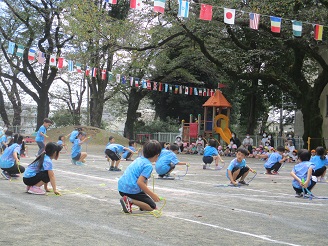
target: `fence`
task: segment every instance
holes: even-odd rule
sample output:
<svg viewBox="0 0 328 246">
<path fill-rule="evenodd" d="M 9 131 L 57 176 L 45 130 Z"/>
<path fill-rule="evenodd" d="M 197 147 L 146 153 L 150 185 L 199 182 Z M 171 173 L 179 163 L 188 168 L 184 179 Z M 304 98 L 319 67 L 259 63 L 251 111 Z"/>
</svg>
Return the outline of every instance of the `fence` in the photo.
<svg viewBox="0 0 328 246">
<path fill-rule="evenodd" d="M 33 135 L 33 134 L 35 131 L 35 127 L 27 126 L 11 126 L 7 127 L 8 130 L 13 132 L 14 133 L 18 133 L 26 135 Z"/>
</svg>

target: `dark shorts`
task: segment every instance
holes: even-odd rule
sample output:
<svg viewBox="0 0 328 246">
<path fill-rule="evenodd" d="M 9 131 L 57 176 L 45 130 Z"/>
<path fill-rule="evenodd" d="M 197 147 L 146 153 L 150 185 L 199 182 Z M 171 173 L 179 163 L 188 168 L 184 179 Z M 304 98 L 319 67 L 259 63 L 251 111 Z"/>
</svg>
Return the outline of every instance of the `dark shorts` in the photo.
<svg viewBox="0 0 328 246">
<path fill-rule="evenodd" d="M 316 184 L 316 181 L 315 183 L 312 179 L 311 182 L 311 183 L 307 188 L 310 192 Z M 300 188 L 297 188 L 293 186 L 293 188 L 297 193 L 301 193 L 304 191 Z M 307 192 L 308 191 L 304 190 L 305 194 L 307 194 Z"/>
<path fill-rule="evenodd" d="M 213 156 L 203 156 L 203 162 L 206 164 L 211 164 L 213 161 Z"/>
<path fill-rule="evenodd" d="M 322 166 L 324 167 L 314 170 L 313 169 L 313 174 L 311 175 L 318 177 L 323 175 L 326 170 L 326 166 Z"/>
<path fill-rule="evenodd" d="M 159 175 L 159 176 L 163 177 L 164 175 L 169 173 L 173 170 L 175 169 L 175 165 L 172 163 L 170 163 L 169 167 L 170 165 L 170 169 L 168 170 L 169 171 L 163 174 L 158 173 Z"/>
<path fill-rule="evenodd" d="M 80 160 L 81 154 L 80 152 L 78 155 L 72 158 L 72 159 L 77 161 Z"/>
<path fill-rule="evenodd" d="M 249 167 L 245 167 L 241 168 L 239 173 L 236 178 L 236 180 L 240 178 L 242 175 L 248 171 L 249 171 Z M 232 174 L 239 169 L 240 168 L 233 168 L 232 173 Z"/>
<path fill-rule="evenodd" d="M 112 161 L 117 161 L 121 159 L 121 156 L 119 155 L 115 152 L 111 150 L 107 149 L 106 148 L 105 153 Z"/>
<path fill-rule="evenodd" d="M 46 183 L 50 182 L 50 177 L 49 179 L 48 171 L 44 171 L 37 173 L 34 177 L 28 178 L 23 177 L 23 181 L 25 185 L 29 186 L 33 186 L 40 182 L 40 181 L 44 181 L 42 182 Z"/>
<path fill-rule="evenodd" d="M 130 152 L 128 152 L 126 158 L 124 159 L 129 159 L 131 157 L 132 153 Z"/>
<path fill-rule="evenodd" d="M 119 194 L 123 197 L 124 196 L 126 196 L 134 200 L 135 200 L 146 203 L 147 204 L 152 208 L 154 209 L 156 208 L 156 204 L 151 197 L 149 197 L 146 193 L 142 192 L 141 192 L 137 194 L 130 194 L 124 193 L 120 191 L 119 190 Z"/>
</svg>

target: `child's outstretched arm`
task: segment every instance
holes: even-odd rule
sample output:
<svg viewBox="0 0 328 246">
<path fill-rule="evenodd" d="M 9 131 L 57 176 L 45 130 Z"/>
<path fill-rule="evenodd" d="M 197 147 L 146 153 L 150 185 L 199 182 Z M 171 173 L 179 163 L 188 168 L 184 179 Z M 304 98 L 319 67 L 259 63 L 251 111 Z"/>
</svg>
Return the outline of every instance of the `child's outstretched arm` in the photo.
<svg viewBox="0 0 328 246">
<path fill-rule="evenodd" d="M 141 190 L 142 190 L 148 195 L 156 202 L 159 202 L 160 200 L 159 196 L 150 190 L 145 182 L 146 180 L 146 178 L 142 176 L 140 176 L 137 181 L 137 183 Z"/>
<path fill-rule="evenodd" d="M 234 180 L 233 179 L 232 173 L 228 168 L 227 173 L 228 171 L 228 176 L 232 184 L 237 185 L 239 184 Z"/>
<path fill-rule="evenodd" d="M 308 170 L 307 177 L 306 181 L 303 183 L 303 187 L 306 188 L 309 186 L 310 181 L 312 177 L 313 170 L 311 166 Z"/>
<path fill-rule="evenodd" d="M 54 172 L 52 170 L 48 170 L 48 173 L 51 185 L 53 189 L 53 192 L 57 195 L 61 195 L 61 193 L 57 191 L 55 177 Z M 45 190 L 47 186 L 47 185 L 46 183 L 45 186 Z"/>
</svg>

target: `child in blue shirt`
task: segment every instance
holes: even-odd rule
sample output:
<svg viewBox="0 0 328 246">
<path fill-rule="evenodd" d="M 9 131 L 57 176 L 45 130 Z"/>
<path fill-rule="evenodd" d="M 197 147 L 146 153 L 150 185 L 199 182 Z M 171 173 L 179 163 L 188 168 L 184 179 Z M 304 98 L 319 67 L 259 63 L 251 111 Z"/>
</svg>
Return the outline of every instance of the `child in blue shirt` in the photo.
<svg viewBox="0 0 328 246">
<path fill-rule="evenodd" d="M 7 130 L 0 138 L 0 145 L 2 149 L 3 152 L 6 148 L 6 146 L 7 148 L 9 143 L 9 139 L 12 135 L 12 132 Z"/>
<path fill-rule="evenodd" d="M 214 139 L 210 139 L 208 142 L 208 146 L 205 147 L 203 157 L 203 163 L 204 161 L 203 169 L 206 169 L 207 165 L 207 164 L 211 164 L 215 159 L 215 162 L 216 168 L 219 168 L 218 164 L 219 160 L 223 163 L 225 163 L 224 162 L 221 157 L 218 153 L 218 151 L 216 147 L 216 140 Z"/>
<path fill-rule="evenodd" d="M 45 146 L 44 142 L 45 138 L 48 138 L 47 134 L 46 136 L 47 129 L 53 123 L 50 119 L 46 118 L 43 121 L 43 125 L 41 125 L 37 133 L 35 140 L 39 148 L 37 155 L 38 157 L 44 150 Z"/>
<path fill-rule="evenodd" d="M 115 144 L 115 138 L 112 136 L 109 137 L 109 142 L 106 147 L 105 152 L 106 156 L 111 160 L 111 164 L 109 170 L 110 171 L 121 171 L 120 167 L 119 169 L 119 165 L 121 158 L 121 153 L 125 150 L 132 153 L 134 152 L 131 149 L 127 148 L 122 145 L 118 144 Z"/>
<path fill-rule="evenodd" d="M 87 157 L 87 153 L 85 152 L 81 152 L 82 147 L 81 146 L 83 143 L 89 139 L 89 137 L 86 137 L 86 133 L 84 132 L 79 132 L 74 141 L 73 144 L 71 152 L 72 164 L 78 165 L 80 166 L 84 164 L 85 162 L 85 158 Z"/>
<path fill-rule="evenodd" d="M 320 146 L 316 148 L 316 155 L 311 157 L 310 162 L 314 163 L 313 176 L 320 177 L 320 180 L 317 180 L 321 182 L 326 182 L 325 180 L 326 168 L 327 170 L 326 165 L 328 164 L 328 160 L 327 160 L 325 155 L 326 151 L 322 146 Z"/>
<path fill-rule="evenodd" d="M 158 174 L 160 178 L 166 178 L 170 177 L 170 174 L 174 169 L 176 165 L 190 165 L 186 162 L 180 162 L 177 158 L 176 154 L 178 154 L 179 150 L 179 146 L 175 144 L 171 144 L 173 145 L 170 145 L 170 150 L 168 150 L 162 149 L 162 150 L 158 159 L 156 162 L 155 167 L 156 171 Z"/>
<path fill-rule="evenodd" d="M 314 164 L 309 161 L 311 156 L 310 152 L 305 149 L 303 149 L 299 151 L 298 156 L 300 163 L 294 166 L 293 171 L 292 169 L 291 175 L 294 179 L 292 182 L 293 189 L 296 191 L 296 197 L 300 197 L 303 196 L 302 192 L 304 191 L 305 194 L 307 194 L 306 187 L 310 192 L 315 185 L 317 183 L 311 179 L 313 170 L 314 170 Z"/>
<path fill-rule="evenodd" d="M 251 168 L 246 165 L 246 161 L 245 158 L 248 154 L 248 150 L 247 150 L 243 148 L 238 148 L 236 152 L 236 158 L 233 159 L 230 163 L 227 169 L 226 175 L 228 179 L 229 179 L 231 184 L 237 186 L 239 182 L 239 184 L 243 185 L 247 185 L 245 181 L 244 180 L 247 176 L 249 172 L 249 171 L 254 172 Z M 240 177 L 240 181 L 238 182 L 237 181 Z"/>
<path fill-rule="evenodd" d="M 24 173 L 25 169 L 24 167 L 20 165 L 20 161 L 19 156 L 21 148 L 21 145 L 23 141 L 23 136 L 18 135 L 20 134 L 15 134 L 13 139 L 13 143 L 9 146 L 6 148 L 4 152 L 0 158 L 0 167 L 3 171 L 2 170 L 1 174 L 4 178 L 8 180 L 12 177 L 17 177 L 19 173 Z"/>
<path fill-rule="evenodd" d="M 34 160 L 26 169 L 24 173 L 23 180 L 24 184 L 27 186 L 26 191 L 31 194 L 43 195 L 50 191 L 48 188 L 48 184 L 50 181 L 53 191 L 56 195 L 60 195 L 60 192 L 57 191 L 56 184 L 55 176 L 53 170 L 52 159 L 58 160 L 59 154 L 61 147 L 56 144 L 58 143 L 50 142 L 45 146 L 45 151 Z M 40 188 L 43 184 L 45 191 Z"/>
<path fill-rule="evenodd" d="M 283 162 L 284 162 L 289 158 L 286 156 L 283 157 L 284 150 L 285 152 L 285 147 L 281 146 L 278 146 L 276 150 L 276 152 L 270 154 L 269 158 L 268 159 L 265 163 L 264 166 L 266 169 L 266 174 L 273 175 L 274 175 L 278 174 L 278 170 L 279 170 Z"/>
<path fill-rule="evenodd" d="M 132 158 L 133 154 L 138 154 L 138 151 L 136 149 L 136 145 L 135 140 L 129 140 L 129 144 L 128 148 L 133 151 L 131 152 L 127 150 L 124 150 L 122 156 L 122 158 L 128 161 L 132 161 Z"/>
<path fill-rule="evenodd" d="M 71 132 L 72 133 L 66 136 L 69 136 L 69 140 L 71 143 L 75 143 L 74 142 L 78 134 L 83 131 L 83 128 L 77 128 Z"/>
<path fill-rule="evenodd" d="M 118 188 L 119 194 L 123 197 L 119 200 L 125 213 L 132 213 L 132 205 L 138 206 L 141 210 L 148 211 L 152 211 L 157 208 L 155 202 L 159 202 L 160 200 L 159 196 L 150 190 L 147 186 L 147 182 L 150 177 L 153 170 L 152 163 L 157 161 L 159 155 L 161 151 L 161 146 L 158 141 L 154 140 L 149 140 L 144 144 L 143 149 L 143 156 L 133 161 L 127 168 L 123 174 L 120 178 L 118 182 Z"/>
<path fill-rule="evenodd" d="M 67 146 L 65 142 L 65 136 L 64 135 L 60 135 L 58 139 L 57 144 L 63 148 L 61 149 L 65 149 L 66 152 L 67 150 Z M 63 151 L 62 152 L 63 154 Z"/>
</svg>

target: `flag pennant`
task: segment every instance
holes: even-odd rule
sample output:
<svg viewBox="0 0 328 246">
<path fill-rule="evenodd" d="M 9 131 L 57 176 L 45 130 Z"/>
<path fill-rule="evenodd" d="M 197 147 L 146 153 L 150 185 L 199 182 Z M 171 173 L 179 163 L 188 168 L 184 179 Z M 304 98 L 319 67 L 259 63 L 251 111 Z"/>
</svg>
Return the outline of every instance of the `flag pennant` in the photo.
<svg viewBox="0 0 328 246">
<path fill-rule="evenodd" d="M 182 94 L 183 90 L 183 88 L 180 84 L 179 89 L 179 94 Z"/>
<path fill-rule="evenodd" d="M 210 96 L 210 89 L 207 89 L 207 96 Z"/>
<path fill-rule="evenodd" d="M 315 40 L 320 41 L 322 40 L 323 32 L 323 25 L 320 25 L 316 24 L 314 30 L 314 38 Z"/>
<path fill-rule="evenodd" d="M 193 88 L 191 87 L 189 87 L 189 95 L 192 95 L 193 93 Z"/>
<path fill-rule="evenodd" d="M 34 61 L 36 53 L 36 50 L 35 50 L 31 48 L 30 47 L 28 54 L 28 60 L 30 61 Z"/>
<path fill-rule="evenodd" d="M 69 72 L 73 72 L 74 70 L 74 64 L 72 60 L 68 60 L 68 70 Z"/>
<path fill-rule="evenodd" d="M 85 76 L 90 76 L 90 67 L 88 66 L 86 66 L 85 72 Z"/>
<path fill-rule="evenodd" d="M 8 51 L 8 53 L 13 55 L 15 50 L 15 43 L 10 41 L 9 40 L 8 49 L 7 53 Z"/>
<path fill-rule="evenodd" d="M 96 78 L 97 74 L 97 68 L 92 68 L 91 75 L 92 77 Z"/>
<path fill-rule="evenodd" d="M 173 85 L 169 85 L 169 92 L 172 92 L 173 90 Z"/>
<path fill-rule="evenodd" d="M 233 25 L 235 21 L 235 9 L 232 9 L 224 8 L 224 23 Z"/>
<path fill-rule="evenodd" d="M 213 96 L 214 94 L 214 90 L 212 88 L 210 91 L 210 96 Z"/>
<path fill-rule="evenodd" d="M 101 79 L 105 81 L 107 78 L 107 70 L 105 69 L 103 69 L 101 75 Z"/>
<path fill-rule="evenodd" d="M 194 88 L 194 95 L 196 95 L 197 97 L 198 93 L 198 89 L 196 88 Z"/>
<path fill-rule="evenodd" d="M 199 89 L 199 96 L 202 96 L 203 94 L 202 89 Z"/>
<path fill-rule="evenodd" d="M 169 88 L 169 85 L 167 84 L 165 84 L 165 92 L 168 92 Z"/>
<path fill-rule="evenodd" d="M 151 81 L 149 80 L 147 80 L 147 89 L 150 90 L 151 90 Z"/>
<path fill-rule="evenodd" d="M 174 94 L 178 94 L 179 92 L 179 87 L 180 86 L 176 85 L 175 86 Z"/>
<path fill-rule="evenodd" d="M 108 71 L 108 82 L 110 81 L 114 81 L 113 80 L 114 77 L 112 72 Z"/>
<path fill-rule="evenodd" d="M 142 9 L 142 0 L 130 0 L 130 8 L 135 9 L 140 9 L 138 10 Z"/>
<path fill-rule="evenodd" d="M 205 87 L 203 90 L 203 96 L 206 96 L 207 94 Z"/>
<path fill-rule="evenodd" d="M 130 86 L 133 87 L 134 83 L 134 78 L 132 77 L 130 77 Z"/>
<path fill-rule="evenodd" d="M 301 37 L 302 35 L 302 22 L 300 21 L 294 21 L 296 20 L 292 21 L 293 35 L 296 37 Z"/>
<path fill-rule="evenodd" d="M 219 89 L 224 88 L 228 87 L 227 86 L 227 85 L 220 83 L 218 83 L 218 87 Z"/>
<path fill-rule="evenodd" d="M 280 33 L 281 29 L 281 19 L 280 17 L 276 17 L 272 16 L 270 17 L 271 23 L 271 32 L 278 33 Z"/>
<path fill-rule="evenodd" d="M 59 69 L 63 68 L 64 62 L 64 58 L 63 57 L 59 57 L 58 59 L 58 63 L 57 66 Z"/>
<path fill-rule="evenodd" d="M 77 73 L 81 73 L 82 72 L 81 67 L 81 63 L 76 63 L 76 71 Z"/>
<path fill-rule="evenodd" d="M 144 80 L 142 80 L 142 87 L 143 89 L 147 89 L 147 82 Z"/>
<path fill-rule="evenodd" d="M 154 12 L 164 13 L 165 9 L 165 0 L 154 0 Z"/>
<path fill-rule="evenodd" d="M 161 91 L 163 90 L 163 85 L 160 81 L 159 83 L 159 87 L 158 90 Z"/>
<path fill-rule="evenodd" d="M 126 84 L 126 76 L 123 75 L 121 81 L 122 79 L 122 84 Z"/>
<path fill-rule="evenodd" d="M 201 4 L 201 7 L 199 19 L 211 21 L 212 19 L 212 6 L 210 5 L 205 4 Z"/>
<path fill-rule="evenodd" d="M 23 57 L 23 55 L 25 47 L 22 45 L 18 45 L 17 49 L 16 54 L 18 57 Z"/>
<path fill-rule="evenodd" d="M 186 85 L 185 90 L 185 94 L 188 95 L 188 91 L 189 89 Z"/>
<path fill-rule="evenodd" d="M 139 78 L 136 78 L 134 79 L 135 83 L 135 87 L 139 87 Z"/>
<path fill-rule="evenodd" d="M 153 90 L 156 90 L 157 92 L 157 82 L 153 82 Z"/>
<path fill-rule="evenodd" d="M 56 55 L 52 54 L 51 56 L 50 54 L 49 65 L 50 66 L 56 66 Z"/>
<path fill-rule="evenodd" d="M 179 6 L 178 13 L 178 17 L 182 17 L 187 18 L 189 17 L 189 3 L 188 1 L 180 0 L 179 1 Z"/>
<path fill-rule="evenodd" d="M 45 58 L 45 53 L 44 53 L 40 51 L 38 51 L 38 58 L 37 56 L 38 63 L 43 64 L 44 64 L 46 59 Z"/>
<path fill-rule="evenodd" d="M 260 14 L 252 13 L 249 14 L 250 22 L 250 28 L 256 30 L 258 30 L 259 26 L 260 18 Z"/>
<path fill-rule="evenodd" d="M 119 84 L 121 80 L 121 78 L 120 74 L 116 74 L 116 83 Z"/>
<path fill-rule="evenodd" d="M 105 0 L 105 2 L 112 4 L 117 4 L 117 0 Z"/>
</svg>

